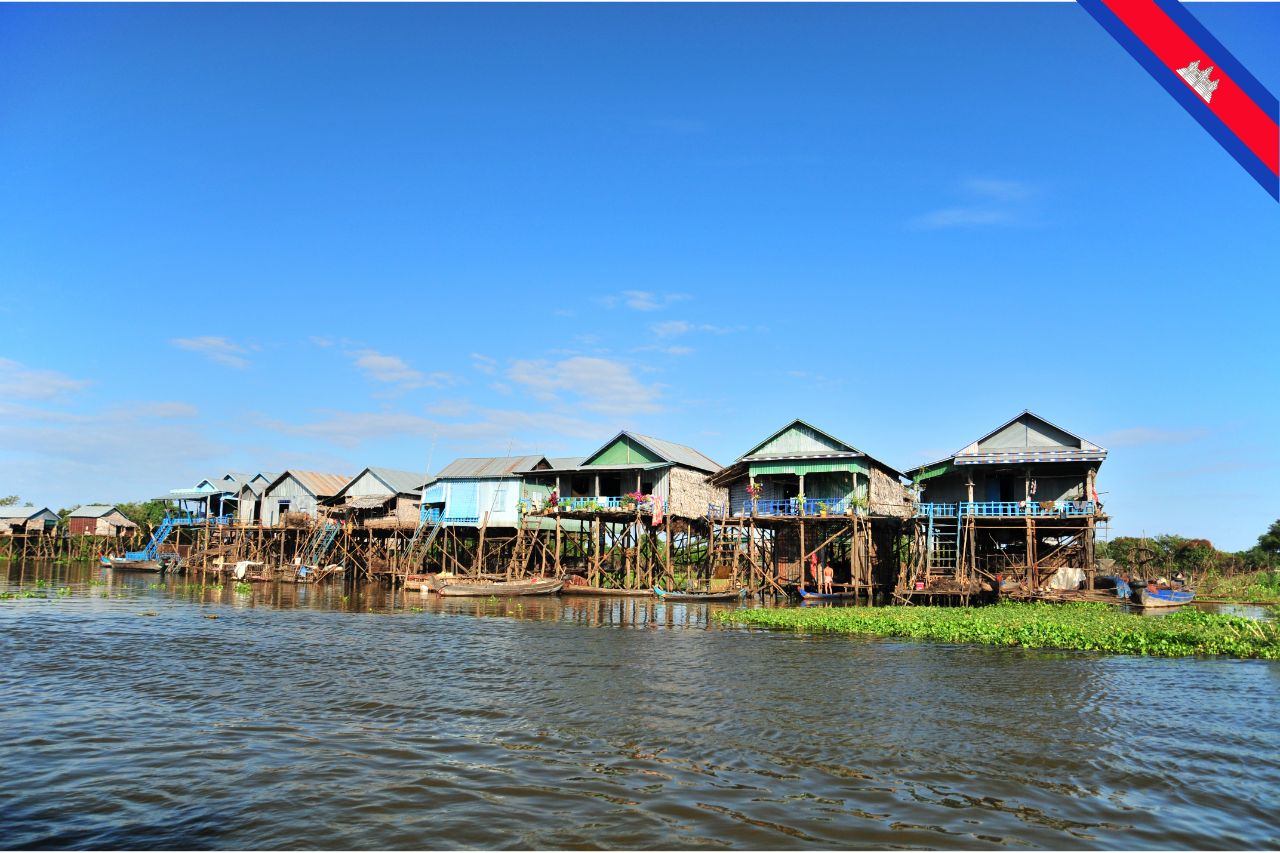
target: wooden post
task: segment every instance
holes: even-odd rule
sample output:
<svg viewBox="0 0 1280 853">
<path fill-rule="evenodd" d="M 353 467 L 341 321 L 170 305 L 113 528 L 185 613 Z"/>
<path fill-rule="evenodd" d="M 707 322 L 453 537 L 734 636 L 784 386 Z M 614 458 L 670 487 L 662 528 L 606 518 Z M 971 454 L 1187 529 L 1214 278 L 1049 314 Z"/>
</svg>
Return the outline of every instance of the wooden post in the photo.
<svg viewBox="0 0 1280 853">
<path fill-rule="evenodd" d="M 555 550 L 554 561 L 555 575 L 558 577 L 562 576 L 561 554 L 562 548 L 562 532 L 561 519 L 559 513 L 555 513 Z"/>
<path fill-rule="evenodd" d="M 483 515 L 479 532 L 479 539 L 476 554 L 476 561 L 477 573 L 483 573 L 484 569 L 484 548 L 487 529 L 487 525 L 489 520 L 490 511 L 486 510 Z"/>
</svg>

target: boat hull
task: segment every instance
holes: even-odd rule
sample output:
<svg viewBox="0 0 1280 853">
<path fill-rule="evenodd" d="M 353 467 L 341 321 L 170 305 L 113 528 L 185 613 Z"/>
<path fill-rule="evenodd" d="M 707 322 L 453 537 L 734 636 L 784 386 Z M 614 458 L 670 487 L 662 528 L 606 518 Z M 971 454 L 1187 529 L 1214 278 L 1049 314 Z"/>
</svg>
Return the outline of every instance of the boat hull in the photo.
<svg viewBox="0 0 1280 853">
<path fill-rule="evenodd" d="M 747 593 L 745 589 L 730 592 L 714 593 L 667 592 L 659 587 L 655 587 L 653 591 L 660 599 L 670 601 L 700 601 L 704 602 L 719 601 L 734 601 L 739 599 Z"/>
<path fill-rule="evenodd" d="M 109 564 L 112 568 L 132 570 L 132 571 L 159 572 L 164 571 L 165 567 L 160 561 L 146 560 L 136 560 L 112 559 Z"/>
<path fill-rule="evenodd" d="M 437 591 L 441 596 L 450 597 L 505 597 L 547 595 L 554 594 L 560 591 L 564 581 L 556 580 L 543 580 L 545 581 L 478 583 L 473 582 L 449 583 L 441 586 Z"/>
<path fill-rule="evenodd" d="M 561 591 L 561 595 L 572 595 L 606 597 L 637 597 L 652 598 L 654 594 L 653 590 L 647 589 L 638 590 L 609 588 L 586 586 L 565 585 Z"/>
<path fill-rule="evenodd" d="M 802 589 L 797 591 L 803 600 L 812 600 L 816 601 L 831 600 L 856 599 L 859 594 L 851 592 L 832 593 L 830 594 L 817 593 Z"/>
<path fill-rule="evenodd" d="M 1134 603 L 1144 608 L 1166 608 L 1183 606 L 1192 602 L 1195 595 L 1193 591 L 1164 589 L 1153 592 L 1143 587 L 1134 588 Z"/>
</svg>

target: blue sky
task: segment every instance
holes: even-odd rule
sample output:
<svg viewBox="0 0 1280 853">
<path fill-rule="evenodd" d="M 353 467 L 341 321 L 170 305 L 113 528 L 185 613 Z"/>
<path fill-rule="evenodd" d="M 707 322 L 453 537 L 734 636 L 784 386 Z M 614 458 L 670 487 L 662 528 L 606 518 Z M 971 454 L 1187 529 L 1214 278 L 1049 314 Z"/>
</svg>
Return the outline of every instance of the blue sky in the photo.
<svg viewBox="0 0 1280 853">
<path fill-rule="evenodd" d="M 948 454 L 1026 408 L 1111 449 L 1099 479 L 1115 535 L 1178 532 L 1245 548 L 1280 514 L 1276 321 L 1280 280 L 1280 207 L 1082 10 L 1071 4 L 658 5 L 638 6 L 4 5 L 0 16 L 0 490 L 45 505 L 146 498 L 224 470 L 302 468 L 354 474 L 366 465 L 435 470 L 458 455 L 587 453 L 624 427 L 692 445 L 725 464 L 793 417 L 802 417 L 901 469 Z M 1280 4 L 1191 4 L 1192 11 L 1273 93 L 1280 88 Z"/>
</svg>

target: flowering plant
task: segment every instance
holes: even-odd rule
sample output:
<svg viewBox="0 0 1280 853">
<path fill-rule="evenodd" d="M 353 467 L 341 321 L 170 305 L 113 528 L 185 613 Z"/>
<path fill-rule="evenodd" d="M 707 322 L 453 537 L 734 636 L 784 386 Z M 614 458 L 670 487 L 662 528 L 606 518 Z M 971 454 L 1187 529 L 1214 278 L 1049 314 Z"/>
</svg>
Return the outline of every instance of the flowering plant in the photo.
<svg viewBox="0 0 1280 853">
<path fill-rule="evenodd" d="M 749 483 L 746 489 L 747 493 L 751 498 L 755 499 L 760 497 L 763 491 L 762 485 L 753 483 Z"/>
<path fill-rule="evenodd" d="M 559 498 L 558 491 L 552 489 L 546 501 L 546 506 L 553 508 L 559 505 Z"/>
</svg>

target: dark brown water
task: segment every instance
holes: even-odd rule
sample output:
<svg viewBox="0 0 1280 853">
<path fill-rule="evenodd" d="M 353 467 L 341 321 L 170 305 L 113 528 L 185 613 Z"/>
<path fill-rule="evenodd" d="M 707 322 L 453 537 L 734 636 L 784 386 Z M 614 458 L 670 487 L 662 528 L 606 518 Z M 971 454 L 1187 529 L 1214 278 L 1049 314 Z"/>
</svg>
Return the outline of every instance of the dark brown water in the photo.
<svg viewBox="0 0 1280 853">
<path fill-rule="evenodd" d="M 35 589 L 41 597 L 0 601 L 0 847 L 261 848 L 827 847 L 1106 848 L 1274 848 L 1280 846 L 1280 665 L 1266 662 L 1063 654 L 724 629 L 709 620 L 706 606 L 585 598 L 490 601 L 344 596 L 341 587 L 257 587 L 250 593 L 180 589 L 192 579 L 116 573 L 30 565 L 10 567 L 7 590 Z"/>
</svg>

